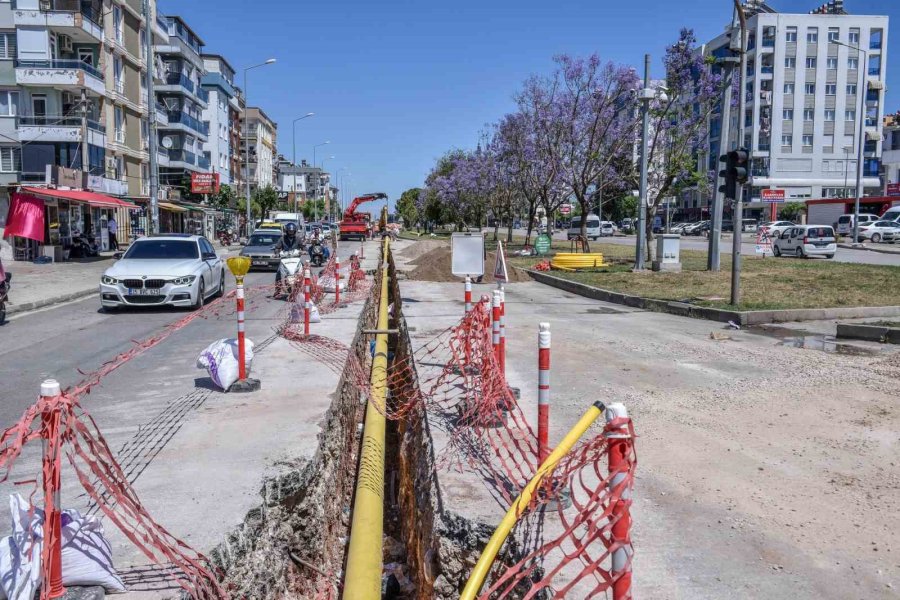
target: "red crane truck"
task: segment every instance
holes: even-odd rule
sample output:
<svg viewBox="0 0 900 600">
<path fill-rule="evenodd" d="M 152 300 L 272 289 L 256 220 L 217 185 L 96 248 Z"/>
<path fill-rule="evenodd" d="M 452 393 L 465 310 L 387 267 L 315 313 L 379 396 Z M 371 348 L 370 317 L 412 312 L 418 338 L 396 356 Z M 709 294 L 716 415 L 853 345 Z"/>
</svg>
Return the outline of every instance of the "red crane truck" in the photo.
<svg viewBox="0 0 900 600">
<path fill-rule="evenodd" d="M 343 241 L 353 238 L 363 240 L 371 236 L 371 217 L 369 213 L 356 212 L 356 210 L 361 204 L 382 199 L 387 199 L 386 193 L 370 193 L 355 198 L 344 212 L 343 217 L 339 224 L 339 239 Z"/>
</svg>

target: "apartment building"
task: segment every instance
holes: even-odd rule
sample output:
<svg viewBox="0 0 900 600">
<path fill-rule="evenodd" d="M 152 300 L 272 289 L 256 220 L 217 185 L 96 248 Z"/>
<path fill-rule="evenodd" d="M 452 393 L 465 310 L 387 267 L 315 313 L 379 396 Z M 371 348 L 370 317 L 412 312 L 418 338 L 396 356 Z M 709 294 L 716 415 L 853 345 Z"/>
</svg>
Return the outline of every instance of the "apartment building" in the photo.
<svg viewBox="0 0 900 600">
<path fill-rule="evenodd" d="M 855 177 L 859 144 L 864 144 L 863 183 L 866 195 L 881 195 L 879 174 L 882 149 L 882 127 L 889 19 L 885 16 L 848 15 L 841 0 L 832 0 L 808 14 L 780 14 L 761 0 L 747 2 L 749 35 L 747 71 L 743 89 L 747 102 L 744 116 L 732 111 L 730 140 L 721 139 L 722 125 L 720 117 L 714 115 L 709 126 L 709 169 L 719 170 L 718 156 L 741 145 L 751 150 L 752 183 L 747 208 L 750 216 L 762 217 L 770 205 L 760 202 L 761 188 L 784 189 L 787 201 L 855 195 Z M 730 26 L 704 49 L 710 55 L 720 57 L 728 55 Z M 682 199 L 682 210 L 698 209 L 698 198 Z M 739 145 L 738 117 L 744 120 L 746 134 Z M 864 124 L 864 134 L 860 140 L 860 119 Z"/>
<path fill-rule="evenodd" d="M 107 98 L 104 114 L 103 124 L 107 132 L 105 174 L 107 178 L 122 182 L 121 191 L 132 197 L 147 197 L 149 193 L 148 111 L 152 105 L 148 102 L 145 77 L 147 65 L 143 8 L 141 0 L 113 0 L 107 3 L 108 9 L 104 15 L 104 50 L 103 71 L 105 76 Z"/>
<path fill-rule="evenodd" d="M 882 160 L 882 175 L 885 192 L 888 193 L 888 184 L 895 184 L 900 186 L 900 110 L 896 113 L 885 117 L 884 122 L 884 136 Z M 892 185 L 892 191 L 897 188 Z"/>
<path fill-rule="evenodd" d="M 202 111 L 204 125 L 208 126 L 209 136 L 204 145 L 204 155 L 210 163 L 210 170 L 220 175 L 220 183 L 230 185 L 232 181 L 231 176 L 232 161 L 231 146 L 231 122 L 232 102 L 237 94 L 234 85 L 234 69 L 223 56 L 211 54 L 202 54 L 205 72 L 202 79 L 202 85 L 209 95 L 208 107 Z"/>
<path fill-rule="evenodd" d="M 159 142 L 159 171 L 161 184 L 179 186 L 193 172 L 209 172 L 210 160 L 205 156 L 204 146 L 209 140 L 209 129 L 203 120 L 203 111 L 208 108 L 209 94 L 202 84 L 205 69 L 201 55 L 204 44 L 201 38 L 178 16 L 157 16 L 158 24 L 165 37 L 154 46 L 160 66 L 159 81 L 155 83 L 155 90 L 162 114 L 157 123 Z"/>
<path fill-rule="evenodd" d="M 229 150 L 231 158 L 230 170 L 233 187 L 237 190 L 245 190 L 245 182 L 242 165 L 244 158 L 241 145 L 243 116 L 246 108 L 246 104 L 243 92 L 240 88 L 235 88 L 237 94 L 229 101 Z"/>
<path fill-rule="evenodd" d="M 260 107 L 247 107 L 244 113 L 245 124 L 243 128 L 244 134 L 242 141 L 242 154 L 245 150 L 245 144 L 249 145 L 249 164 L 245 165 L 244 173 L 249 179 L 251 190 L 261 187 L 274 186 L 276 179 L 276 140 L 277 126 Z"/>
</svg>

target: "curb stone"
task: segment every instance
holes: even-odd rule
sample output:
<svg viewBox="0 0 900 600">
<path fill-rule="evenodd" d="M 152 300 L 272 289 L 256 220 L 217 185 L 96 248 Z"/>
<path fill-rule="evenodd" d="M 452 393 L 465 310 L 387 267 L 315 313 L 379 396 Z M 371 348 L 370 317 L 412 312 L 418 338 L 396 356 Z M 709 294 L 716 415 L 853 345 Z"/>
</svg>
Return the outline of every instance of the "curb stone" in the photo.
<svg viewBox="0 0 900 600">
<path fill-rule="evenodd" d="M 771 323 L 816 320 L 830 320 L 848 318 L 888 317 L 900 316 L 900 306 L 811 308 L 749 311 L 734 311 L 694 305 L 680 302 L 647 298 L 610 291 L 531 270 L 526 270 L 530 277 L 538 282 L 589 298 L 654 311 L 721 322 L 733 321 L 743 326 Z"/>
<path fill-rule="evenodd" d="M 92 288 L 52 297 L 36 301 L 19 304 L 10 303 L 7 310 L 8 316 L 16 314 L 35 310 L 87 297 L 93 295 L 99 294 L 97 286 Z"/>
<path fill-rule="evenodd" d="M 866 246 L 856 247 L 851 244 L 841 243 L 836 245 L 840 248 L 854 250 L 859 250 L 878 253 L 883 254 L 900 256 L 900 250 L 891 250 L 884 248 L 877 248 Z"/>
</svg>

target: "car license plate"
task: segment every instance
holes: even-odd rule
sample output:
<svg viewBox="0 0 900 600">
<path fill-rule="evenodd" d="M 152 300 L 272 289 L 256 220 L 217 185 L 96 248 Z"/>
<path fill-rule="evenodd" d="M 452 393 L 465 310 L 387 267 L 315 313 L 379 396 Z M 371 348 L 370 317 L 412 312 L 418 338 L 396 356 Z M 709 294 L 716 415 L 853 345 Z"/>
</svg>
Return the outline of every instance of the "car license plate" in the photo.
<svg viewBox="0 0 900 600">
<path fill-rule="evenodd" d="M 128 295 L 133 296 L 151 296 L 159 294 L 159 290 L 153 289 L 140 289 L 128 288 Z"/>
<path fill-rule="evenodd" d="M 250 263 L 253 265 L 263 266 L 267 266 L 269 261 L 265 260 L 254 260 Z"/>
</svg>

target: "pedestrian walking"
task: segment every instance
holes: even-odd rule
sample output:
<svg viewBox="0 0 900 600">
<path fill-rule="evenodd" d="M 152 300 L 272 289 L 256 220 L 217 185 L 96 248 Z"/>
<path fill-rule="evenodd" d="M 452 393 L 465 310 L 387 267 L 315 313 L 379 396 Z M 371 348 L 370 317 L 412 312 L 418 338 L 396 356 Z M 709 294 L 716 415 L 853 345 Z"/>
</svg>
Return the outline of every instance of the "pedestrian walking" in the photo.
<svg viewBox="0 0 900 600">
<path fill-rule="evenodd" d="M 116 221 L 114 217 L 110 216 L 107 222 L 108 233 L 109 237 L 109 242 L 110 250 L 114 251 L 118 251 L 117 232 L 117 225 Z"/>
</svg>

